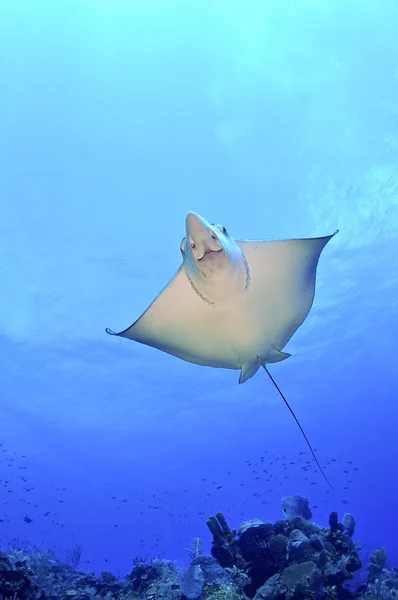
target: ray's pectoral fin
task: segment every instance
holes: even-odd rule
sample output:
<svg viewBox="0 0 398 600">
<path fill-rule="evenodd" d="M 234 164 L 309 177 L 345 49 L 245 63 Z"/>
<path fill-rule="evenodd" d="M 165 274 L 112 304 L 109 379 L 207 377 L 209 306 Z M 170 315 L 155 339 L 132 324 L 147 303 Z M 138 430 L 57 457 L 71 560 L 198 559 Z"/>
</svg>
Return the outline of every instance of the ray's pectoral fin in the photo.
<svg viewBox="0 0 398 600">
<path fill-rule="evenodd" d="M 265 366 L 265 362 L 260 358 L 262 357 L 257 357 L 257 360 L 252 362 L 248 363 L 242 365 L 241 370 L 239 381 L 239 384 L 242 384 L 255 375 L 260 366 Z M 267 353 L 268 361 L 271 356 L 273 363 L 282 361 L 292 356 L 288 353 L 282 352 L 275 348 L 271 348 L 273 349 Z"/>
</svg>

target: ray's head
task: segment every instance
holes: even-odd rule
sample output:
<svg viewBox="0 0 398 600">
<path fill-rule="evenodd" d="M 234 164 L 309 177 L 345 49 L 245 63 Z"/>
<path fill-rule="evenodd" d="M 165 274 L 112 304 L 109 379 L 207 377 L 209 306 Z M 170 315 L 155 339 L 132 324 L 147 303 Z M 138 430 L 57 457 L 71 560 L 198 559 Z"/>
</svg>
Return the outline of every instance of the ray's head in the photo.
<svg viewBox="0 0 398 600">
<path fill-rule="evenodd" d="M 211 224 L 195 212 L 189 212 L 186 218 L 186 234 L 181 243 L 181 252 L 183 256 L 185 266 L 191 271 L 197 271 L 206 277 L 225 267 L 228 260 L 228 253 L 230 242 L 229 236 L 225 227 L 221 225 Z"/>
<path fill-rule="evenodd" d="M 245 265 L 241 250 L 234 239 L 230 237 L 225 227 L 218 224 L 211 224 L 198 214 L 194 212 L 189 212 L 186 218 L 186 234 L 181 243 L 181 250 L 184 268 L 189 278 L 204 295 L 211 294 L 219 295 L 244 287 L 246 283 L 246 275 Z"/>
</svg>

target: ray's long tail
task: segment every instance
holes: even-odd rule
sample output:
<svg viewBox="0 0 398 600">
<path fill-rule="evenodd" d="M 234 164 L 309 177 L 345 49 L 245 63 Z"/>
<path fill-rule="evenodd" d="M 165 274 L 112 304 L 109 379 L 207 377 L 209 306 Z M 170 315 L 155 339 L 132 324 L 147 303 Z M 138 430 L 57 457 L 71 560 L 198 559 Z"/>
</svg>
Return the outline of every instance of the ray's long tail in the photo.
<svg viewBox="0 0 398 600">
<path fill-rule="evenodd" d="M 292 415 L 302 434 L 315 461 L 322 475 L 332 490 L 334 489 L 326 475 L 323 470 L 319 462 L 311 445 L 305 432 L 299 421 L 284 395 L 269 371 L 268 370 L 265 364 L 263 366 L 275 387 Z"/>
</svg>

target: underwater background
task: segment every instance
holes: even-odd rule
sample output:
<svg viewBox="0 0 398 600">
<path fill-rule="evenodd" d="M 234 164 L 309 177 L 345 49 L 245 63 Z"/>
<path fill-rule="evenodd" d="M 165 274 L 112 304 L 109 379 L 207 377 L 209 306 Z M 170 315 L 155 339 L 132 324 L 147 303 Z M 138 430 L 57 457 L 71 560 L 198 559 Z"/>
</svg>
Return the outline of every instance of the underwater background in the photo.
<svg viewBox="0 0 398 600">
<path fill-rule="evenodd" d="M 211 537 L 205 523 L 208 516 L 222 509 L 232 527 L 253 516 L 270 521 L 281 517 L 280 497 L 299 493 L 309 498 L 315 523 L 327 523 L 330 511 L 353 512 L 364 548 L 386 547 L 391 565 L 398 561 L 398 464 L 397 347 L 398 325 L 398 4 L 392 0 L 126 1 L 23 1 L 1 3 L 0 24 L 0 544 L 24 541 L 61 552 L 76 542 L 82 545 L 82 566 L 96 571 L 128 572 L 135 556 L 161 556 L 188 562 L 187 548 L 195 536 L 201 537 L 208 552 Z M 187 211 L 196 211 L 209 221 L 224 224 L 234 238 L 279 239 L 328 235 L 339 229 L 319 261 L 315 301 L 308 318 L 285 348 L 293 357 L 269 368 L 300 420 L 335 491 L 330 490 L 312 460 L 298 428 L 263 370 L 239 387 L 239 372 L 200 367 L 139 344 L 106 336 L 105 326 L 120 331 L 137 319 L 176 272 L 181 262 L 180 247 Z"/>
</svg>

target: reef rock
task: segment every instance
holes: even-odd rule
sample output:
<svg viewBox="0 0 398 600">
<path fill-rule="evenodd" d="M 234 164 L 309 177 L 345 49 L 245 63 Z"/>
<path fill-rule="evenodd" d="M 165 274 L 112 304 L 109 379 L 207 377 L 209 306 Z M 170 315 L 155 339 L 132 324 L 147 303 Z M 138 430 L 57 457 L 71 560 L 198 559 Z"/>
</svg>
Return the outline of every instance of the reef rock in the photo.
<svg viewBox="0 0 398 600">
<path fill-rule="evenodd" d="M 289 496 L 283 497 L 281 501 L 281 508 L 287 519 L 290 519 L 296 516 L 302 517 L 307 520 L 310 520 L 312 517 L 312 513 L 309 507 L 309 503 L 308 499 L 300 495 Z"/>
</svg>

